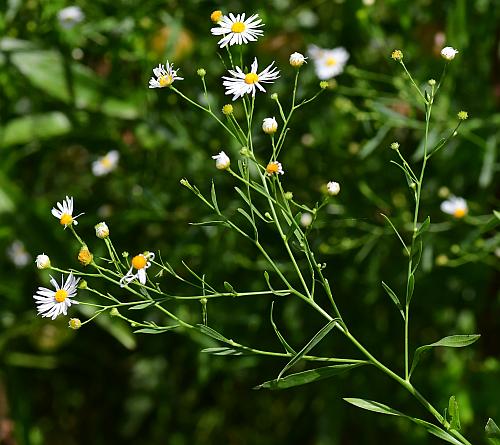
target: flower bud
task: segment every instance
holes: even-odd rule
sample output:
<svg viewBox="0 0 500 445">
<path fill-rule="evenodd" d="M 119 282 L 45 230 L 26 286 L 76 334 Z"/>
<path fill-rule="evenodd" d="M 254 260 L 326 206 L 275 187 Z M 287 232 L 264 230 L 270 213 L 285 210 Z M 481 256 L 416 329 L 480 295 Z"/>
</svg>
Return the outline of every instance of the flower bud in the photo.
<svg viewBox="0 0 500 445">
<path fill-rule="evenodd" d="M 278 94 L 276 93 L 272 93 L 274 94 L 270 94 L 272 95 L 270 96 L 272 100 L 278 100 Z"/>
<path fill-rule="evenodd" d="M 86 280 L 82 279 L 81 279 L 78 285 L 78 288 L 81 289 L 87 289 L 87 284 Z"/>
<path fill-rule="evenodd" d="M 270 135 L 275 134 L 278 128 L 278 124 L 275 118 L 273 117 L 271 118 L 266 118 L 263 120 L 262 129 L 265 133 Z"/>
<path fill-rule="evenodd" d="M 339 183 L 332 181 L 331 181 L 327 183 L 327 192 L 330 196 L 334 196 L 338 195 L 340 191 L 340 187 Z"/>
<path fill-rule="evenodd" d="M 295 68 L 301 67 L 304 63 L 308 63 L 306 61 L 306 56 L 305 58 L 303 54 L 296 52 L 294 52 L 294 53 L 290 55 L 289 62 L 292 67 L 297 67 Z"/>
<path fill-rule="evenodd" d="M 206 73 L 206 70 L 202 68 L 199 68 L 197 71 L 198 76 L 203 77 L 205 77 Z"/>
<path fill-rule="evenodd" d="M 322 90 L 323 90 L 329 87 L 329 82 L 324 80 L 325 81 L 321 81 L 319 85 Z"/>
<path fill-rule="evenodd" d="M 119 316 L 120 314 L 117 308 L 112 308 L 109 313 L 111 317 Z"/>
<path fill-rule="evenodd" d="M 86 266 L 90 264 L 93 260 L 93 255 L 90 251 L 86 245 L 85 245 L 83 246 L 82 246 L 78 254 L 78 260 L 82 265 Z"/>
<path fill-rule="evenodd" d="M 430 79 L 429 81 L 428 79 L 428 84 L 431 86 L 435 86 L 436 84 L 436 80 L 434 79 Z"/>
<path fill-rule="evenodd" d="M 403 59 L 403 52 L 400 50 L 395 50 L 391 53 L 391 57 L 393 60 L 400 61 Z"/>
<path fill-rule="evenodd" d="M 246 157 L 251 157 L 251 151 L 247 148 L 249 147 L 242 147 L 240 150 L 240 155 Z"/>
<path fill-rule="evenodd" d="M 390 144 L 390 148 L 394 150 L 398 150 L 400 146 L 401 145 L 397 142 L 394 142 Z"/>
<path fill-rule="evenodd" d="M 51 266 L 50 258 L 45 254 L 43 253 L 36 257 L 36 267 L 41 270 L 45 269 L 49 269 Z"/>
<path fill-rule="evenodd" d="M 293 193 L 289 191 L 284 194 L 284 198 L 287 200 L 292 200 L 293 198 Z"/>
<path fill-rule="evenodd" d="M 95 227 L 96 236 L 101 239 L 107 238 L 109 235 L 109 229 L 106 223 L 104 222 L 99 222 Z"/>
<path fill-rule="evenodd" d="M 82 325 L 82 323 L 80 319 L 76 318 L 71 318 L 68 323 L 70 328 L 74 330 L 79 330 Z"/>
<path fill-rule="evenodd" d="M 456 55 L 459 51 L 449 46 L 444 48 L 441 51 L 441 55 L 445 60 L 450 61 L 454 59 Z"/>
<path fill-rule="evenodd" d="M 216 168 L 220 170 L 225 170 L 229 168 L 230 166 L 230 158 L 226 155 L 224 151 L 222 151 L 217 155 L 211 157 L 216 161 Z"/>
<path fill-rule="evenodd" d="M 232 105 L 231 104 L 227 104 L 222 107 L 222 113 L 227 116 L 232 115 L 234 110 Z"/>
<path fill-rule="evenodd" d="M 468 119 L 468 113 L 469 112 L 461 110 L 463 111 L 460 111 L 457 115 L 458 119 L 460 120 L 464 120 Z"/>
</svg>

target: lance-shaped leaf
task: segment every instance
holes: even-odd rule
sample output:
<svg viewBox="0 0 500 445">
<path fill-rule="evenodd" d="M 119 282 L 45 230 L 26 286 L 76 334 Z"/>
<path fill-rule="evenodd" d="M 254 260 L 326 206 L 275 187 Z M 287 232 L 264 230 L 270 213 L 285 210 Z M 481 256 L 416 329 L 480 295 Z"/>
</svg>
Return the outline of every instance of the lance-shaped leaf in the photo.
<svg viewBox="0 0 500 445">
<path fill-rule="evenodd" d="M 433 424 L 417 418 L 406 415 L 388 406 L 378 402 L 356 398 L 344 398 L 345 401 L 353 405 L 366 410 L 383 414 L 405 418 L 423 427 L 431 434 L 455 445 L 464 445 L 456 439 L 449 433 Z"/>
<path fill-rule="evenodd" d="M 493 420 L 494 419 L 489 418 L 486 424 L 485 428 L 486 438 L 487 436 L 489 442 L 493 445 L 500 445 L 500 429 Z"/>
<path fill-rule="evenodd" d="M 427 217 L 422 224 L 421 224 L 416 233 L 416 237 L 419 236 L 420 236 L 428 230 L 430 226 L 430 218 L 428 215 Z"/>
<path fill-rule="evenodd" d="M 261 213 L 248 197 L 240 188 L 236 187 L 234 187 L 237 192 L 247 204 L 249 206 L 253 213 L 254 213 L 265 222 L 269 222 Z"/>
<path fill-rule="evenodd" d="M 224 347 L 214 347 L 212 348 L 206 348 L 201 351 L 201 352 L 210 354 L 215 355 L 225 356 L 226 355 L 243 355 L 244 353 L 242 350 L 234 348 Z"/>
<path fill-rule="evenodd" d="M 208 336 L 216 340 L 220 341 L 224 343 L 231 343 L 231 341 L 218 332 L 211 328 L 207 326 L 201 324 L 197 324 L 196 326 L 199 331 L 203 334 Z"/>
<path fill-rule="evenodd" d="M 329 322 L 321 329 L 315 335 L 295 356 L 291 359 L 278 375 L 277 380 L 278 380 L 282 377 L 284 373 L 302 359 L 302 357 L 308 353 L 312 349 L 332 330 L 337 323 L 337 319 L 334 319 Z"/>
<path fill-rule="evenodd" d="M 452 395 L 449 400 L 448 413 L 448 414 L 450 418 L 449 423 L 450 421 L 450 429 L 454 429 L 458 431 L 462 428 L 461 427 L 459 415 L 459 408 L 458 403 L 456 400 L 455 396 Z"/>
<path fill-rule="evenodd" d="M 391 299 L 395 304 L 399 310 L 403 318 L 404 320 L 405 318 L 405 314 L 402 306 L 399 299 L 393 290 L 383 281 L 382 280 L 382 285 L 384 289 Z"/>
<path fill-rule="evenodd" d="M 307 384 L 332 377 L 348 371 L 364 364 L 356 363 L 354 364 L 346 364 L 327 366 L 313 369 L 297 373 L 291 374 L 286 377 L 265 382 L 255 387 L 254 389 L 268 389 L 275 390 L 284 389 Z"/>
<path fill-rule="evenodd" d="M 422 353 L 434 347 L 451 347 L 456 348 L 469 346 L 475 342 L 481 337 L 477 334 L 473 334 L 471 335 L 457 335 L 449 336 L 445 337 L 434 343 L 422 346 L 416 349 L 413 360 L 412 365 L 410 372 L 410 376 L 411 376 L 420 359 Z"/>
<path fill-rule="evenodd" d="M 277 336 L 280 342 L 284 348 L 286 352 L 290 353 L 294 355 L 296 354 L 296 352 L 286 341 L 280 332 L 275 323 L 273 317 L 274 301 L 273 301 L 271 306 L 270 317 L 270 321 Z"/>
<path fill-rule="evenodd" d="M 164 327 L 162 326 L 152 327 L 139 329 L 134 331 L 134 333 L 153 334 L 159 334 L 167 332 L 176 328 L 180 326 L 181 325 L 173 325 L 171 326 Z"/>
</svg>

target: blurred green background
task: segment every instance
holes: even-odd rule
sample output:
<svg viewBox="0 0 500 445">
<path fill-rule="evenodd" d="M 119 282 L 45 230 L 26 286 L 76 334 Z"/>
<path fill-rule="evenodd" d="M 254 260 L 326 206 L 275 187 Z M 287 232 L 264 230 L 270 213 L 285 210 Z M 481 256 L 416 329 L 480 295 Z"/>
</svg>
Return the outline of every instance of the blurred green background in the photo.
<svg viewBox="0 0 500 445">
<path fill-rule="evenodd" d="M 221 228 L 195 228 L 187 223 L 211 219 L 209 213 L 178 181 L 185 176 L 207 194 L 214 176 L 221 205 L 232 214 L 239 205 L 230 176 L 216 171 L 210 156 L 222 149 L 236 159 L 240 147 L 230 144 L 219 128 L 168 91 L 147 89 L 153 66 L 172 60 L 185 80 L 175 85 L 191 97 L 201 98 L 202 86 L 195 70 L 203 66 L 215 109 L 226 103 L 220 81 L 224 71 L 217 54 L 216 38 L 210 35 L 211 11 L 259 13 L 265 24 L 265 36 L 244 49 L 246 61 L 256 55 L 266 64 L 275 59 L 282 72 L 280 80 L 269 89 L 289 104 L 294 71 L 288 66 L 288 54 L 314 44 L 327 48 L 344 46 L 351 55 L 346 71 L 336 78 L 337 86 L 296 116 L 281 160 L 287 173 L 282 183 L 300 201 L 312 206 L 320 197 L 320 186 L 333 178 L 341 183 L 342 192 L 319 218 L 310 240 L 323 263 L 339 304 L 354 333 L 383 360 L 401 371 L 403 344 L 401 319 L 380 286 L 381 279 L 402 290 L 407 270 L 401 247 L 379 214 L 386 213 L 401 227 L 410 222 L 412 201 L 400 171 L 388 162 L 395 156 L 387 146 L 397 139 L 407 157 L 420 161 L 423 115 L 399 66 L 388 57 L 393 48 L 403 49 L 407 65 L 419 83 L 438 77 L 444 64 L 438 53 L 445 44 L 459 49 L 435 104 L 431 140 L 436 140 L 456 123 L 456 112 L 465 108 L 471 116 L 447 148 L 431 160 L 421 211 L 435 223 L 427 238 L 413 303 L 411 338 L 412 348 L 454 333 L 481 333 L 483 338 L 471 348 L 429 352 L 415 375 L 416 386 L 443 412 L 450 394 L 455 394 L 460 404 L 462 425 L 473 443 L 485 443 L 482 434 L 487 417 L 500 418 L 500 356 L 499 237 L 492 211 L 499 208 L 498 163 L 500 80 L 500 9 L 497 0 L 251 1 L 230 1 L 114 0 L 77 1 L 86 18 L 71 29 L 59 25 L 56 13 L 69 4 L 60 0 L 0 0 L 0 444 L 21 445 L 125 444 L 140 443 L 183 445 L 189 443 L 347 445 L 357 443 L 431 444 L 440 441 L 402 420 L 360 411 L 343 403 L 340 397 L 361 397 L 376 400 L 412 415 L 427 418 L 415 401 L 374 369 L 362 368 L 339 378 L 282 392 L 252 391 L 252 387 L 276 376 L 284 361 L 251 357 L 213 357 L 198 352 L 214 342 L 182 331 L 161 335 L 132 335 L 128 326 L 106 316 L 76 332 L 68 329 L 66 318 L 51 322 L 36 316 L 32 295 L 37 286 L 46 283 L 49 275 L 34 268 L 35 255 L 45 252 L 57 266 L 76 267 L 78 246 L 50 215 L 50 208 L 67 194 L 75 198 L 76 212 L 84 211 L 78 230 L 97 256 L 106 254 L 92 227 L 102 219 L 108 222 L 114 242 L 122 252 L 159 251 L 180 272 L 182 258 L 220 288 L 226 279 L 239 291 L 265 289 L 263 271 L 270 268 L 250 245 Z M 270 297 L 208 303 L 208 324 L 242 343 L 275 350 L 281 349 L 269 324 Z M 293 346 L 300 347 L 317 331 L 322 321 L 299 301 L 283 298 L 275 302 L 275 317 Z M 447 190 L 468 200 L 469 216 L 457 222 L 439 210 Z M 120 151 L 119 167 L 107 176 L 93 176 L 91 163 L 110 150 Z M 356 354 L 338 337 L 333 336 L 318 347 L 318 354 Z M 303 69 L 299 95 L 310 96 L 319 86 L 311 63 Z M 258 95 L 256 121 L 278 114 L 269 95 Z M 194 323 L 201 318 L 200 304 L 178 305 L 176 310 Z M 264 233 L 268 248 L 279 259 L 285 260 L 275 233 Z M 163 287 L 185 295 L 190 290 L 165 277 Z M 257 133 L 257 152 L 265 157 L 267 147 L 264 138 Z M 145 312 L 138 317 L 161 321 L 157 314 Z M 87 314 L 80 306 L 71 314 L 84 319 Z"/>
</svg>

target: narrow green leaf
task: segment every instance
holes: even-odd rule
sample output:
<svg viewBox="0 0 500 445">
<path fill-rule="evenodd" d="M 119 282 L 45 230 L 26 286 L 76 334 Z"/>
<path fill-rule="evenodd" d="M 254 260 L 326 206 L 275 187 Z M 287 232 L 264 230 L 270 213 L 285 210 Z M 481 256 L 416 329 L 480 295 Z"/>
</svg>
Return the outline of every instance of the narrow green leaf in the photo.
<svg viewBox="0 0 500 445">
<path fill-rule="evenodd" d="M 493 214 L 494 214 L 496 218 L 500 220 L 500 211 L 494 210 L 493 209 Z"/>
<path fill-rule="evenodd" d="M 189 224 L 193 226 L 213 226 L 222 225 L 228 227 L 228 225 L 226 221 L 217 220 L 214 220 L 210 221 L 206 221 L 202 222 L 190 223 Z"/>
<path fill-rule="evenodd" d="M 155 304 L 155 302 L 153 301 L 149 301 L 144 303 L 143 303 L 132 306 L 127 309 L 132 310 L 141 310 L 146 308 L 150 306 Z"/>
<path fill-rule="evenodd" d="M 211 348 L 206 348 L 201 351 L 203 353 L 207 353 L 213 355 L 243 355 L 243 352 L 234 348 L 224 347 L 215 347 Z"/>
<path fill-rule="evenodd" d="M 405 314 L 402 306 L 399 299 L 393 290 L 383 281 L 382 280 L 382 285 L 384 289 L 399 310 L 403 318 L 404 320 L 405 318 Z"/>
<path fill-rule="evenodd" d="M 402 244 L 404 248 L 408 255 L 409 255 L 410 252 L 403 239 L 394 225 L 390 219 L 385 214 L 381 213 L 381 215 L 390 225 L 395 233 Z"/>
<path fill-rule="evenodd" d="M 421 238 L 420 238 L 415 242 L 416 246 L 416 250 L 415 248 L 412 254 L 412 268 L 411 273 L 414 274 L 417 269 L 421 259 L 423 248 L 423 243 Z"/>
<path fill-rule="evenodd" d="M 286 291 L 275 291 L 270 282 L 270 278 L 268 272 L 266 271 L 264 271 L 264 277 L 270 291 L 271 290 L 275 296 L 285 296 L 290 294 L 290 292 Z"/>
<path fill-rule="evenodd" d="M 257 228 L 254 221 L 250 215 L 243 209 L 242 208 L 238 208 L 237 211 L 240 213 L 249 221 L 253 228 L 255 232 L 256 234 L 257 232 Z"/>
<path fill-rule="evenodd" d="M 212 179 L 211 194 L 211 199 L 215 209 L 218 214 L 220 214 L 221 213 L 218 206 L 216 192 L 215 188 L 215 184 L 213 180 Z"/>
<path fill-rule="evenodd" d="M 391 128 L 391 124 L 384 124 L 378 131 L 376 135 L 365 144 L 362 148 L 359 153 L 359 158 L 363 159 L 369 156 L 380 144 L 384 138 Z"/>
<path fill-rule="evenodd" d="M 228 292 L 233 293 L 231 294 L 237 295 L 237 293 L 234 289 L 233 287 L 229 282 L 225 281 L 224 282 L 224 287 L 227 291 Z"/>
<path fill-rule="evenodd" d="M 489 442 L 493 445 L 500 445 L 500 430 L 499 428 L 493 420 L 493 419 L 489 418 L 485 426 L 485 430 L 486 436 Z"/>
<path fill-rule="evenodd" d="M 299 212 L 294 216 L 293 220 L 289 220 L 289 226 L 288 230 L 286 234 L 286 241 L 289 241 L 293 234 L 297 237 L 298 241 L 301 241 L 300 233 L 296 228 L 300 221 L 302 214 L 303 213 Z"/>
<path fill-rule="evenodd" d="M 283 378 L 265 382 L 255 387 L 254 389 L 269 389 L 273 390 L 284 389 L 307 384 L 332 377 L 341 374 L 364 364 L 357 363 L 355 364 L 349 364 L 335 365 L 318 368 L 313 369 L 297 373 L 291 374 Z"/>
<path fill-rule="evenodd" d="M 413 273 L 411 273 L 409 277 L 407 285 L 406 300 L 407 304 L 409 304 L 413 295 L 414 289 L 415 279 Z"/>
<path fill-rule="evenodd" d="M 416 236 L 420 236 L 428 230 L 430 226 L 430 216 L 427 216 L 427 217 L 420 226 L 417 231 Z"/>
<path fill-rule="evenodd" d="M 265 222 L 268 222 L 257 208 L 243 191 L 237 187 L 234 187 L 237 192 L 247 204 L 254 213 L 261 219 Z"/>
<path fill-rule="evenodd" d="M 203 334 L 208 336 L 216 340 L 220 341 L 224 343 L 230 343 L 230 340 L 225 337 L 221 334 L 213 329 L 207 326 L 201 324 L 197 324 L 196 326 L 199 331 Z"/>
<path fill-rule="evenodd" d="M 333 319 L 317 332 L 311 340 L 291 359 L 278 375 L 277 380 L 279 380 L 287 370 L 294 366 L 297 362 L 301 360 L 304 355 L 305 355 L 312 349 L 333 329 L 337 323 L 337 319 Z"/>
<path fill-rule="evenodd" d="M 416 349 L 413 360 L 412 365 L 410 372 L 410 376 L 411 376 L 420 359 L 422 353 L 434 347 L 451 347 L 456 348 L 469 346 L 475 342 L 481 337 L 477 334 L 472 334 L 470 335 L 457 335 L 449 336 L 445 337 L 434 343 L 422 346 Z"/>
<path fill-rule="evenodd" d="M 171 326 L 166 327 L 148 328 L 144 328 L 133 331 L 134 333 L 153 334 L 160 334 L 174 329 L 180 326 L 181 325 L 173 325 Z"/>
<path fill-rule="evenodd" d="M 490 184 L 492 180 L 496 162 L 497 144 L 497 136 L 492 134 L 487 140 L 485 146 L 485 151 L 483 161 L 483 165 L 480 173 L 479 180 L 479 184 L 481 188 L 486 188 Z"/>
<path fill-rule="evenodd" d="M 450 429 L 454 429 L 458 431 L 462 428 L 461 427 L 459 415 L 459 408 L 458 403 L 454 395 L 452 395 L 449 400 L 448 411 L 448 413 L 450 417 Z"/>
<path fill-rule="evenodd" d="M 271 305 L 270 318 L 271 324 L 280 342 L 284 348 L 286 352 L 290 353 L 294 355 L 296 354 L 296 352 L 286 341 L 278 329 L 277 326 L 274 321 L 273 317 L 274 301 L 273 301 Z"/>
</svg>

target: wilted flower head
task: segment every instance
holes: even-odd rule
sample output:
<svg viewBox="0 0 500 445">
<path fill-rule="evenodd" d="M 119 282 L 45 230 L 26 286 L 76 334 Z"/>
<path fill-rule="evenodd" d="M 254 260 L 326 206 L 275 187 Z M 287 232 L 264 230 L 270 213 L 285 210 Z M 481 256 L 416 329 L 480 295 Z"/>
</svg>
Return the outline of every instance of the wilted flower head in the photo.
<svg viewBox="0 0 500 445">
<path fill-rule="evenodd" d="M 251 71 L 245 74 L 240 67 L 236 67 L 236 70 L 228 70 L 232 77 L 223 76 L 223 84 L 226 88 L 226 95 L 233 95 L 233 101 L 246 94 L 251 94 L 255 97 L 256 88 L 263 92 L 266 91 L 260 83 L 271 83 L 279 77 L 279 72 L 276 67 L 273 67 L 274 61 L 262 71 L 257 74 L 258 64 L 256 57 L 251 66 Z"/>
<path fill-rule="evenodd" d="M 270 135 L 274 134 L 277 130 L 278 128 L 278 124 L 275 118 L 273 117 L 271 118 L 266 118 L 263 120 L 262 129 L 266 134 L 270 134 Z"/>
<path fill-rule="evenodd" d="M 30 254 L 27 251 L 23 242 L 19 240 L 14 240 L 7 249 L 7 254 L 9 258 L 16 267 L 21 268 L 26 266 L 30 262 L 31 258 Z"/>
<path fill-rule="evenodd" d="M 52 276 L 50 282 L 55 289 L 53 290 L 43 287 L 39 287 L 36 293 L 33 297 L 36 301 L 38 313 L 42 315 L 42 317 L 51 317 L 53 321 L 61 313 L 65 315 L 67 314 L 67 309 L 73 304 L 78 304 L 78 302 L 71 299 L 76 297 L 79 278 L 75 278 L 71 272 L 66 279 L 68 280 L 64 280 L 64 275 L 61 279 L 61 284 L 60 286 Z"/>
<path fill-rule="evenodd" d="M 69 29 L 81 22 L 85 19 L 85 15 L 79 6 L 70 6 L 60 10 L 57 15 L 60 25 L 65 28 Z"/>
<path fill-rule="evenodd" d="M 331 181 L 327 183 L 327 193 L 332 196 L 335 196 L 339 194 L 340 190 L 340 185 L 339 183 L 334 181 Z"/>
<path fill-rule="evenodd" d="M 117 167 L 120 155 L 117 150 L 110 150 L 107 154 L 103 156 L 98 158 L 97 160 L 92 163 L 92 173 L 96 176 L 102 176 L 107 174 L 113 171 Z"/>
<path fill-rule="evenodd" d="M 441 56 L 446 60 L 450 61 L 454 59 L 456 55 L 459 51 L 449 46 L 444 48 L 441 51 Z"/>
<path fill-rule="evenodd" d="M 168 60 L 165 65 L 159 64 L 158 67 L 153 69 L 154 77 L 151 78 L 149 82 L 149 88 L 162 88 L 171 86 L 175 80 L 183 80 L 182 77 L 177 76 L 177 70 L 173 70 L 173 64 L 170 64 Z"/>
<path fill-rule="evenodd" d="M 145 252 L 145 253 L 137 255 L 133 257 L 131 262 L 131 266 L 129 270 L 125 276 L 121 278 L 120 282 L 120 286 L 123 287 L 127 285 L 131 282 L 136 279 L 142 284 L 145 284 L 147 279 L 146 270 L 148 268 L 151 266 L 151 261 L 155 259 L 155 254 L 151 252 Z M 138 272 L 133 273 L 134 268 Z"/>
<path fill-rule="evenodd" d="M 42 254 L 37 255 L 35 262 L 37 268 L 41 270 L 50 268 L 51 264 L 50 259 L 46 254 L 42 253 Z"/>
<path fill-rule="evenodd" d="M 107 238 L 109 235 L 109 229 L 106 223 L 104 222 L 99 222 L 95 227 L 96 236 L 101 239 Z"/>
<path fill-rule="evenodd" d="M 218 154 L 211 157 L 216 161 L 216 168 L 220 170 L 224 170 L 230 167 L 230 158 L 226 155 L 224 151 L 222 151 Z"/>
<path fill-rule="evenodd" d="M 246 44 L 250 42 L 256 41 L 258 37 L 263 35 L 263 31 L 258 28 L 263 27 L 262 21 L 256 13 L 245 20 L 245 13 L 236 15 L 230 13 L 227 15 L 222 16 L 218 22 L 217 22 L 219 26 L 211 29 L 211 34 L 218 36 L 223 35 L 223 38 L 219 40 L 218 45 L 222 48 L 229 44 L 230 45 L 238 44 L 239 45 Z"/>
<path fill-rule="evenodd" d="M 61 203 L 59 202 L 56 203 L 57 208 L 53 207 L 51 212 L 55 217 L 59 219 L 61 225 L 64 225 L 65 229 L 69 225 L 73 224 L 76 225 L 79 223 L 75 219 L 84 214 L 82 213 L 76 216 L 73 216 L 73 197 L 66 197 Z"/>
<path fill-rule="evenodd" d="M 85 266 L 89 265 L 92 261 L 93 259 L 93 255 L 90 251 L 86 245 L 85 245 L 80 248 L 78 255 L 78 260 L 81 264 Z"/>
<path fill-rule="evenodd" d="M 270 176 L 272 176 L 276 174 L 280 174 L 283 175 L 284 171 L 282 167 L 282 164 L 277 161 L 272 161 L 267 165 L 266 169 L 266 173 Z"/>
<path fill-rule="evenodd" d="M 321 80 L 328 80 L 342 73 L 343 69 L 349 58 L 349 53 L 342 47 L 331 49 L 324 49 L 314 45 L 310 45 L 308 49 L 308 53 L 314 63 L 317 76 Z"/>
<path fill-rule="evenodd" d="M 443 212 L 452 215 L 456 218 L 459 219 L 465 216 L 468 212 L 468 208 L 466 200 L 464 198 L 451 195 L 448 199 L 442 202 L 440 207 Z"/>
<path fill-rule="evenodd" d="M 306 56 L 305 58 L 303 54 L 296 52 L 295 52 L 290 55 L 289 62 L 292 67 L 301 67 L 304 63 L 308 63 L 306 61 Z"/>
</svg>

